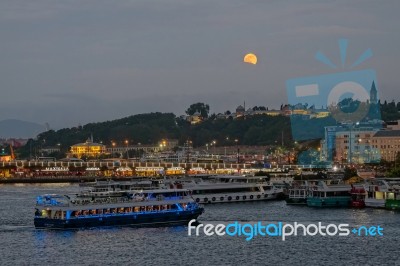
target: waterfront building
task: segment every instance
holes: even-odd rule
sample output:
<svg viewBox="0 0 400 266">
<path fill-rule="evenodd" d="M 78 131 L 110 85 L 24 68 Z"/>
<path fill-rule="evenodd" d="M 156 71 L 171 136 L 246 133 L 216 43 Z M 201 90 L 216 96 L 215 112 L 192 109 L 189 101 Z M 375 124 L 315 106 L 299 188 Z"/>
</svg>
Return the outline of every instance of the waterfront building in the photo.
<svg viewBox="0 0 400 266">
<path fill-rule="evenodd" d="M 367 123 L 343 124 L 336 126 L 328 126 L 324 128 L 324 138 L 321 142 L 321 160 L 326 161 L 333 161 L 343 163 L 365 163 L 379 161 L 380 159 L 379 151 L 372 146 L 372 138 L 375 133 L 379 131 L 381 127 L 381 123 L 377 122 L 371 122 Z"/>
<path fill-rule="evenodd" d="M 400 153 L 400 127 L 398 122 L 389 122 L 385 128 L 381 128 L 381 124 L 377 122 L 370 122 L 368 123 L 344 124 L 336 126 L 325 127 L 325 131 L 324 138 L 321 142 L 321 159 L 325 161 L 333 161 L 343 163 L 371 163 L 383 160 L 391 162 L 396 160 Z"/>
<path fill-rule="evenodd" d="M 335 135 L 335 161 L 339 162 L 356 163 L 366 163 L 378 161 L 380 160 L 380 156 L 378 150 L 373 148 L 372 143 L 372 138 L 377 131 L 378 133 L 378 129 L 371 126 L 366 126 L 354 127 L 352 124 L 347 126 L 339 128 Z"/>
<path fill-rule="evenodd" d="M 92 139 L 93 138 L 88 138 L 86 142 L 82 143 L 79 143 L 72 146 L 71 147 L 70 154 L 71 152 L 72 157 L 82 158 L 83 157 L 97 157 L 103 154 L 106 154 L 107 152 L 105 145 L 98 143 L 94 143 Z"/>
</svg>

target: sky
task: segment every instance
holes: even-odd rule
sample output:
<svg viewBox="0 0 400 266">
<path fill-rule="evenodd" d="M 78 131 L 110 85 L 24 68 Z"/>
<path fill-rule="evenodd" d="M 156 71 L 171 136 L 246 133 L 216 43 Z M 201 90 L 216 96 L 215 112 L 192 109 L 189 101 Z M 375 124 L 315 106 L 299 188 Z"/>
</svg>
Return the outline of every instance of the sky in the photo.
<svg viewBox="0 0 400 266">
<path fill-rule="evenodd" d="M 117 0 L 2 0 L 0 7 L 0 119 L 19 119 L 43 124 L 47 122 L 54 129 L 120 118 L 139 113 L 156 112 L 173 112 L 178 115 L 182 115 L 190 104 L 200 102 L 209 103 L 212 114 L 232 110 L 240 104 L 246 103 L 246 108 L 261 105 L 272 109 L 288 102 L 286 92 L 286 80 L 301 77 L 323 75 L 356 70 L 375 69 L 377 74 L 377 86 L 381 99 L 400 101 L 398 90 L 400 32 L 400 0 L 375 1 L 371 0 L 302 1 L 298 0 L 169 0 Z M 348 38 L 347 65 L 333 69 L 315 60 L 314 55 L 319 50 L 340 66 L 338 42 L 341 38 Z M 355 68 L 349 67 L 368 47 L 373 51 L 373 57 Z M 259 62 L 255 65 L 243 63 L 243 55 L 251 52 L 257 55 Z"/>
</svg>

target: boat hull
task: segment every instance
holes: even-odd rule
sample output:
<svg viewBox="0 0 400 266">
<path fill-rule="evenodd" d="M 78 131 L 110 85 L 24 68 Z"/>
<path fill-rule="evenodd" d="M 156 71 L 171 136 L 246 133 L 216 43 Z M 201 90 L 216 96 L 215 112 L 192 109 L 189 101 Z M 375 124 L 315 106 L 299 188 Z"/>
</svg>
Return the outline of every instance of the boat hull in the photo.
<svg viewBox="0 0 400 266">
<path fill-rule="evenodd" d="M 387 199 L 385 203 L 385 207 L 386 209 L 395 210 L 400 210 L 400 200 L 396 199 Z"/>
<path fill-rule="evenodd" d="M 312 207 L 349 207 L 350 205 L 351 200 L 350 196 L 348 197 L 311 197 L 307 198 L 307 206 Z"/>
<path fill-rule="evenodd" d="M 365 202 L 366 207 L 375 208 L 385 208 L 385 199 L 379 199 L 367 198 L 366 197 Z"/>
<path fill-rule="evenodd" d="M 125 214 L 111 215 L 91 216 L 67 219 L 54 219 L 38 217 L 35 217 L 34 224 L 36 228 L 61 228 L 59 229 L 74 228 L 94 227 L 103 226 L 122 226 L 126 225 L 133 226 L 145 226 L 180 225 L 187 224 L 190 220 L 195 219 L 205 211 L 202 207 L 195 210 L 170 212 Z"/>
<path fill-rule="evenodd" d="M 350 204 L 350 207 L 353 208 L 365 208 L 365 204 L 364 200 L 352 200 Z"/>
<path fill-rule="evenodd" d="M 307 205 L 307 198 L 286 198 L 285 200 L 287 205 Z"/>
</svg>

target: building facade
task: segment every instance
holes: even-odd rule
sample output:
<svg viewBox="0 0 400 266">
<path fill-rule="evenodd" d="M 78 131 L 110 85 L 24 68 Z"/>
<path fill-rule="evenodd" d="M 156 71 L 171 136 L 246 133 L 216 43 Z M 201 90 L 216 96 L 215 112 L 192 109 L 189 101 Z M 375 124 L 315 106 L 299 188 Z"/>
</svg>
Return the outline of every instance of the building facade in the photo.
<svg viewBox="0 0 400 266">
<path fill-rule="evenodd" d="M 347 163 L 356 163 L 358 164 L 374 162 L 380 162 L 380 157 L 379 150 L 375 149 L 372 145 L 372 140 L 378 129 L 371 127 L 357 127 L 355 128 L 346 128 L 336 132 L 335 141 L 335 154 L 334 158 L 336 162 Z"/>
<path fill-rule="evenodd" d="M 382 160 L 392 162 L 396 160 L 396 158 L 400 158 L 400 122 L 388 122 L 385 128 L 381 128 L 379 124 L 368 123 L 362 124 L 354 124 L 344 125 L 325 127 L 325 136 L 321 143 L 321 160 L 343 163 L 355 163 L 359 164 L 366 163 L 376 163 Z"/>
<path fill-rule="evenodd" d="M 395 161 L 398 157 L 400 153 L 400 130 L 383 130 L 378 132 L 373 136 L 372 143 L 373 148 L 379 151 L 379 152 L 381 159 L 386 161 L 391 162 Z"/>
<path fill-rule="evenodd" d="M 95 158 L 103 154 L 107 154 L 106 146 L 102 144 L 98 143 L 94 143 L 90 138 L 86 142 L 73 145 L 70 150 L 70 155 L 73 157 L 79 158 L 86 157 L 93 157 Z"/>
</svg>

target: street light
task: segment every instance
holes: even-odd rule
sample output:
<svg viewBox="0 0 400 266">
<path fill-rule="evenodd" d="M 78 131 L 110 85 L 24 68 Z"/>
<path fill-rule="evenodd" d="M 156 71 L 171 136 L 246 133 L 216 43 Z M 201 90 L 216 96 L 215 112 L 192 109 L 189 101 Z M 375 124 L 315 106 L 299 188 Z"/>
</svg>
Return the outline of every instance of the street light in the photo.
<svg viewBox="0 0 400 266">
<path fill-rule="evenodd" d="M 235 138 L 235 142 L 237 150 L 237 164 L 239 164 L 239 152 L 238 141 L 240 140 L 236 139 Z"/>
<path fill-rule="evenodd" d="M 127 140 L 125 140 L 126 147 L 126 151 L 127 159 L 129 159 L 128 148 L 129 141 Z"/>
<path fill-rule="evenodd" d="M 212 140 L 214 141 L 212 142 L 214 146 L 214 154 L 216 154 L 216 140 Z"/>
</svg>

